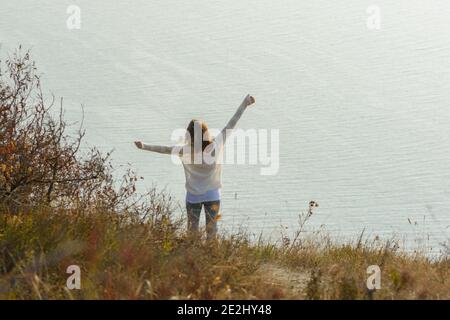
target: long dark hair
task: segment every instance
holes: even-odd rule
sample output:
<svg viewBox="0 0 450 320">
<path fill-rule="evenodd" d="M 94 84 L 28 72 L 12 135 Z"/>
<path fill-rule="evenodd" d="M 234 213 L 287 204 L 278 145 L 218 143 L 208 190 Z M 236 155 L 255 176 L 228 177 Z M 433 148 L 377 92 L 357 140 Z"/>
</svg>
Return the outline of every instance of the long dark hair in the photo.
<svg viewBox="0 0 450 320">
<path fill-rule="evenodd" d="M 193 149 L 194 148 L 195 130 L 195 124 L 198 123 L 200 124 L 202 133 L 202 151 L 204 151 L 207 146 L 211 143 L 212 143 L 212 139 L 209 132 L 206 122 L 199 120 L 195 119 L 191 120 L 187 128 L 187 134 L 191 137 L 186 137 L 189 139 L 185 139 L 190 142 L 190 143 Z"/>
</svg>

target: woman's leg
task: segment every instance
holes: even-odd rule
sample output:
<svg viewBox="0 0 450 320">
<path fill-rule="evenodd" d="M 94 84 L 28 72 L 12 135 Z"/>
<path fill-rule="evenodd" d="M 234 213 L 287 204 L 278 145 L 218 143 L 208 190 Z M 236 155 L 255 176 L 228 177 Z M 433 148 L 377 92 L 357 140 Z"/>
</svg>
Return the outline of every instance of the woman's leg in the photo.
<svg viewBox="0 0 450 320">
<path fill-rule="evenodd" d="M 199 228 L 199 222 L 202 205 L 201 203 L 192 203 L 186 202 L 186 206 L 188 221 L 188 231 L 191 232 L 198 232 Z"/>
<path fill-rule="evenodd" d="M 205 209 L 206 223 L 207 239 L 210 239 L 215 238 L 217 231 L 217 218 L 220 208 L 220 200 L 216 200 L 218 201 L 212 201 L 204 202 L 203 204 Z"/>
</svg>

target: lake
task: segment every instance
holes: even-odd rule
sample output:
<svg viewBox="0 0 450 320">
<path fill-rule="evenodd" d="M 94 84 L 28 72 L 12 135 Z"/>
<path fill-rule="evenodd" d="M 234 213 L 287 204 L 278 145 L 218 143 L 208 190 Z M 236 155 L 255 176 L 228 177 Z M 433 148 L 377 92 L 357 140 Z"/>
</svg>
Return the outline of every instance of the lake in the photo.
<svg viewBox="0 0 450 320">
<path fill-rule="evenodd" d="M 309 222 L 311 229 L 323 228 L 336 237 L 354 239 L 364 230 L 368 237 L 398 237 L 406 250 L 424 246 L 438 252 L 450 238 L 450 2 L 444 0 L 346 1 L 251 0 L 213 1 L 106 1 L 1 0 L 0 55 L 3 59 L 20 44 L 30 49 L 41 73 L 45 92 L 64 97 L 66 117 L 72 121 L 80 120 L 82 103 L 85 111 L 86 143 L 106 151 L 112 150 L 118 176 L 128 162 L 145 179 L 141 189 L 155 185 L 168 191 L 184 206 L 184 175 L 181 167 L 173 164 L 169 157 L 137 150 L 132 143 L 135 139 L 154 144 L 170 144 L 173 129 L 186 127 L 191 118 L 203 118 L 213 128 L 222 128 L 248 92 L 254 95 L 258 103 L 245 113 L 238 125 L 242 129 L 279 129 L 279 169 L 276 175 L 262 176 L 258 165 L 228 165 L 224 167 L 221 229 L 233 231 L 242 226 L 252 233 L 278 238 L 281 231 L 289 233 L 296 229 L 299 212 L 306 211 L 310 200 L 318 201 L 319 206 Z M 80 14 L 80 28 L 68 29 L 67 20 L 74 14 L 70 5 L 76 5 Z M 374 15 L 373 4 L 380 24 L 374 27 L 367 22 Z"/>
</svg>

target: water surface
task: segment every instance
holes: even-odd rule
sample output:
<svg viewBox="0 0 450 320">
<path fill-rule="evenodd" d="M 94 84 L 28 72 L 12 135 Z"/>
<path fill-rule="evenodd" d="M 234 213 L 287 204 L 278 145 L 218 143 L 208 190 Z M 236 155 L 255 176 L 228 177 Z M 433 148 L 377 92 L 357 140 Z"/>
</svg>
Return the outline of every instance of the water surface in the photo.
<svg viewBox="0 0 450 320">
<path fill-rule="evenodd" d="M 137 139 L 152 143 L 169 144 L 172 130 L 185 127 L 191 118 L 204 118 L 213 128 L 221 128 L 233 113 L 245 94 L 249 92 L 257 97 L 257 105 L 246 113 L 239 124 L 242 129 L 280 129 L 280 170 L 276 176 L 261 176 L 259 166 L 228 166 L 224 167 L 223 212 L 222 227 L 234 229 L 241 225 L 257 234 L 262 231 L 276 237 L 282 225 L 290 230 L 296 227 L 298 213 L 306 210 L 309 200 L 316 200 L 320 205 L 310 222 L 314 228 L 322 225 L 335 236 L 355 237 L 366 227 L 366 234 L 405 238 L 413 246 L 425 243 L 438 249 L 441 242 L 448 241 L 450 232 L 450 89 L 450 2 L 442 0 L 377 1 L 382 17 L 381 30 L 369 30 L 366 25 L 368 7 L 373 1 L 271 1 L 267 0 L 239 1 L 107 1 L 0 0 L 0 29 L 1 57 L 5 56 L 19 44 L 30 48 L 41 72 L 45 88 L 64 98 L 67 116 L 74 121 L 80 117 L 80 104 L 84 104 L 88 144 L 98 146 L 105 150 L 115 149 L 114 160 L 118 167 L 130 163 L 145 179 L 145 188 L 155 184 L 168 189 L 182 204 L 184 197 L 184 177 L 181 167 L 173 165 L 167 156 L 136 151 L 131 142 Z M 81 7 L 81 30 L 68 30 L 66 8 L 73 4 Z M 419 223 L 411 225 L 408 218 Z"/>
</svg>

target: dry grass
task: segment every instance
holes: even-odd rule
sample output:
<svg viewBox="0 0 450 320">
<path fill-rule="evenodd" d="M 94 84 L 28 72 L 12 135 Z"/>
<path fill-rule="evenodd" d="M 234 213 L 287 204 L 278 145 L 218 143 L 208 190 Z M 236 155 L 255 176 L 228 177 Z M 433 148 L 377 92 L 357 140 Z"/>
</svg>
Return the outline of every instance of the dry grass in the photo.
<svg viewBox="0 0 450 320">
<path fill-rule="evenodd" d="M 398 252 L 391 244 L 362 243 L 337 245 L 327 238 L 311 238 L 297 237 L 295 241 L 278 245 L 263 242 L 251 243 L 243 234 L 223 237 L 210 242 L 183 234 L 184 226 L 178 221 L 174 221 L 166 211 L 141 220 L 136 215 L 95 210 L 61 210 L 42 208 L 26 214 L 11 215 L 4 212 L 0 214 L 0 298 L 7 299 L 370 299 L 450 299 L 450 262 L 447 256 L 432 261 L 422 254 L 410 255 Z M 374 264 L 380 265 L 382 272 L 382 288 L 370 293 L 366 288 L 366 267 Z M 67 290 L 66 285 L 68 265 L 80 265 L 82 290 Z"/>
</svg>

